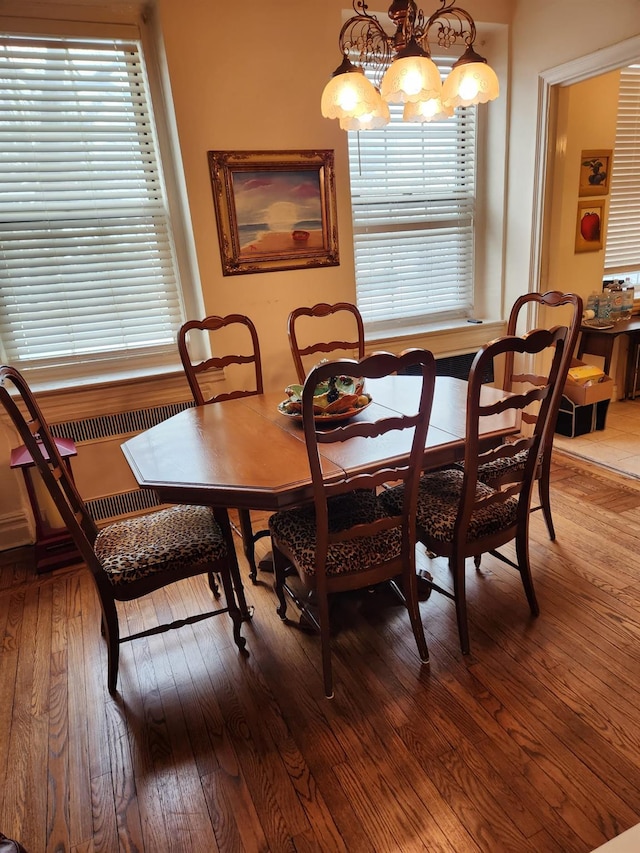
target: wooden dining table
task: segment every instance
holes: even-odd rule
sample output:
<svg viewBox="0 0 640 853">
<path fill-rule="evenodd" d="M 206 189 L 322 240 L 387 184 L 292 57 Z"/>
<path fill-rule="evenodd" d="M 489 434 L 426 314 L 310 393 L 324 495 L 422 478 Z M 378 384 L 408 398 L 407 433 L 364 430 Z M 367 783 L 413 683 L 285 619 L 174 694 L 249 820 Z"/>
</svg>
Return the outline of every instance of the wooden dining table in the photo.
<svg viewBox="0 0 640 853">
<path fill-rule="evenodd" d="M 301 421 L 283 414 L 278 409 L 284 393 L 273 392 L 188 409 L 129 439 L 121 447 L 140 487 L 155 490 L 162 502 L 202 504 L 217 507 L 274 511 L 312 501 L 313 489 Z M 467 382 L 449 377 L 437 377 L 431 419 L 424 454 L 424 470 L 431 469 L 461 460 L 464 454 Z M 344 472 L 367 472 L 389 461 L 398 462 L 409 455 L 410 438 L 398 433 L 396 438 L 381 441 L 354 438 L 321 451 L 325 477 L 341 477 Z M 372 403 L 355 417 L 377 420 L 383 412 L 415 411 L 421 378 L 413 376 L 393 376 L 378 380 L 367 380 L 366 390 L 372 397 Z M 488 445 L 519 429 L 511 414 L 488 417 L 481 432 Z M 486 402 L 500 399 L 505 392 L 485 385 L 481 391 Z"/>
<path fill-rule="evenodd" d="M 276 511 L 311 502 L 313 498 L 312 482 L 301 420 L 283 415 L 278 408 L 283 392 L 256 395 L 190 408 L 123 442 L 122 449 L 140 487 L 155 490 L 162 502 L 200 504 L 224 508 Z M 424 453 L 424 469 L 428 470 L 463 460 L 468 386 L 466 381 L 448 377 L 437 377 L 431 418 Z M 411 437 L 405 432 L 388 434 L 384 440 L 355 438 L 321 447 L 324 476 L 328 478 L 372 470 L 387 462 L 400 462 L 409 456 Z M 377 420 L 386 412 L 416 412 L 421 380 L 415 376 L 393 376 L 377 380 L 367 380 L 366 389 L 373 401 L 355 417 Z M 481 433 L 488 447 L 519 430 L 512 413 L 485 418 Z M 482 388 L 482 402 L 489 403 L 501 399 L 505 392 L 487 385 Z M 238 589 L 238 602 L 244 618 L 251 618 L 252 609 L 246 605 L 243 589 Z M 273 570 L 270 553 L 259 562 L 260 570 Z M 419 581 L 426 580 L 425 595 L 430 591 L 429 578 L 418 571 Z"/>
</svg>

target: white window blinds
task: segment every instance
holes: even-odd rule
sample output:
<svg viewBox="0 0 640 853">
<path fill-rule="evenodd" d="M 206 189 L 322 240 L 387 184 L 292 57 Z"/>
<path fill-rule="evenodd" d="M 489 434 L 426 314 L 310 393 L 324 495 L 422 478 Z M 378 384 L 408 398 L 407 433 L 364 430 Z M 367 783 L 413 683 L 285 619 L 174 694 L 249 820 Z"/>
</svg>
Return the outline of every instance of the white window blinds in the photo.
<svg viewBox="0 0 640 853">
<path fill-rule="evenodd" d="M 453 118 L 424 124 L 402 122 L 402 106 L 391 105 L 391 124 L 379 131 L 349 132 L 349 153 L 358 305 L 369 329 L 386 329 L 469 316 L 473 303 L 474 224 L 476 185 L 476 108 L 457 109 Z"/>
<path fill-rule="evenodd" d="M 606 236 L 605 273 L 622 273 L 640 270 L 640 65 L 635 65 L 621 70 L 615 145 L 611 180 L 609 210 Z"/>
<path fill-rule="evenodd" d="M 175 335 L 183 317 L 171 236 L 140 42 L 0 36 L 0 340 L 6 360 L 20 369 L 54 367 L 74 363 L 141 357 L 175 350 Z"/>
</svg>

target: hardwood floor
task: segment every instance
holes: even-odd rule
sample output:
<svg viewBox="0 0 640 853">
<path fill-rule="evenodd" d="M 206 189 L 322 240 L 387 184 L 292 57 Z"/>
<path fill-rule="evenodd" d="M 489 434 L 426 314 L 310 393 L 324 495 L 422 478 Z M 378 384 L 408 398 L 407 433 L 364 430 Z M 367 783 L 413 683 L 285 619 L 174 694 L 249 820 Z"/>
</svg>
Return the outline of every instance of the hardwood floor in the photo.
<svg viewBox="0 0 640 853">
<path fill-rule="evenodd" d="M 405 610 L 387 590 L 345 597 L 335 607 L 334 668 L 336 699 L 323 698 L 318 638 L 277 619 L 270 575 L 245 590 L 256 611 L 252 622 L 243 627 L 250 656 L 238 655 L 226 616 L 123 646 L 118 700 L 106 692 L 106 654 L 100 634 L 97 601 L 89 578 L 81 568 L 35 576 L 28 551 L 0 554 L 0 831 L 22 841 L 29 853 L 113 851 L 419 851 L 459 853 L 586 853 L 640 821 L 640 484 L 605 472 L 600 474 L 558 456 L 553 464 L 552 499 L 558 540 L 550 544 L 540 512 L 532 516 L 531 553 L 541 616 L 532 620 L 518 576 L 501 563 L 485 555 L 479 574 L 468 564 L 472 655 L 461 657 L 452 603 L 435 593 L 421 606 L 432 662 L 421 667 Z M 205 578 L 197 578 L 123 607 L 132 629 L 141 629 L 169 611 L 177 618 L 209 599 Z"/>
</svg>

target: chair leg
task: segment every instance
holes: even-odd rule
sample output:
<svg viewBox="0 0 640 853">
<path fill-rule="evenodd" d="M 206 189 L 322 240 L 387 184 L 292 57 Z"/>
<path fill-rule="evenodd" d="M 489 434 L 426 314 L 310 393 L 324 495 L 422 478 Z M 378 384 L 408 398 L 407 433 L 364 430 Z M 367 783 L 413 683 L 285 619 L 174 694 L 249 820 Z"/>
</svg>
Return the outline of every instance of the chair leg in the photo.
<svg viewBox="0 0 640 853">
<path fill-rule="evenodd" d="M 539 616 L 539 607 L 536 596 L 530 566 L 528 543 L 528 529 L 516 536 L 516 550 L 518 566 L 522 581 L 531 612 L 533 616 Z"/>
<path fill-rule="evenodd" d="M 222 571 L 221 577 L 229 614 L 233 623 L 233 634 L 234 640 L 239 650 L 244 651 L 246 644 L 246 639 L 241 636 L 241 628 L 243 620 L 243 616 L 238 606 L 234 592 L 234 584 L 232 581 L 231 571 Z"/>
<path fill-rule="evenodd" d="M 208 575 L 208 580 L 209 586 L 213 594 L 216 599 L 220 597 L 220 592 L 218 584 L 214 573 L 210 572 Z"/>
<path fill-rule="evenodd" d="M 469 654 L 470 648 L 468 622 L 466 604 L 465 561 L 464 557 L 457 555 L 450 558 L 449 562 L 453 580 L 454 596 L 461 651 L 464 655 Z"/>
<path fill-rule="evenodd" d="M 116 694 L 119 665 L 119 654 L 120 638 L 118 616 L 115 603 L 111 600 L 102 600 L 102 607 L 101 630 L 107 644 L 108 663 L 107 666 L 107 684 L 110 695 Z"/>
<path fill-rule="evenodd" d="M 275 545 L 272 544 L 272 549 L 274 569 L 274 589 L 279 602 L 276 612 L 283 621 L 286 619 L 287 603 L 284 587 L 287 569 L 289 564 L 288 561 Z"/>
<path fill-rule="evenodd" d="M 318 594 L 318 600 L 320 631 L 322 660 L 323 677 L 325 696 L 328 699 L 334 699 L 334 694 L 332 680 L 331 649 L 329 615 L 329 604 L 327 595 L 325 591 L 323 594 Z"/>
<path fill-rule="evenodd" d="M 538 482 L 538 490 L 539 498 L 549 535 L 550 540 L 554 541 L 556 537 L 551 511 L 550 498 L 550 460 L 545 459 L 542 464 L 541 473 Z"/>
<path fill-rule="evenodd" d="M 236 556 L 235 545 L 232 533 L 228 512 L 222 509 L 214 509 L 214 516 L 222 531 L 226 542 L 229 556 L 229 561 L 230 573 L 235 593 L 233 600 L 239 608 L 242 619 L 247 620 L 252 617 L 252 611 L 247 605 L 242 581 Z M 225 597 L 227 594 L 223 576 L 223 586 L 225 590 Z M 229 604 L 228 597 L 226 602 Z"/>
<path fill-rule="evenodd" d="M 403 588 L 404 596 L 414 636 L 421 661 L 425 663 L 429 662 L 429 653 L 428 648 L 424 634 L 424 630 L 419 607 L 418 587 L 415 567 L 412 567 L 410 571 L 403 576 Z"/>
<path fill-rule="evenodd" d="M 253 584 L 257 583 L 257 568 L 255 560 L 255 544 L 250 515 L 250 510 L 242 509 L 238 511 L 240 528 L 245 556 L 249 565 L 250 571 L 249 575 Z"/>
</svg>

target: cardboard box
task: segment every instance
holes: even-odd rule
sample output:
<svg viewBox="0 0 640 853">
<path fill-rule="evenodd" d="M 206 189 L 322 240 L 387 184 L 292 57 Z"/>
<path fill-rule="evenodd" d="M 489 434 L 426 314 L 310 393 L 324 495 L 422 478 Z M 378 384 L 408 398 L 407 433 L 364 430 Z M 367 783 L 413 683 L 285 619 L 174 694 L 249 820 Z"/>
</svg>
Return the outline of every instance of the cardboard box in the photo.
<svg viewBox="0 0 640 853">
<path fill-rule="evenodd" d="M 610 377 L 605 375 L 601 381 L 586 385 L 573 380 L 568 375 L 564 387 L 564 396 L 568 398 L 575 404 L 579 406 L 591 405 L 600 401 L 611 399 L 613 392 L 613 381 Z M 584 366 L 585 363 L 575 359 L 572 360 L 571 368 Z"/>
</svg>

